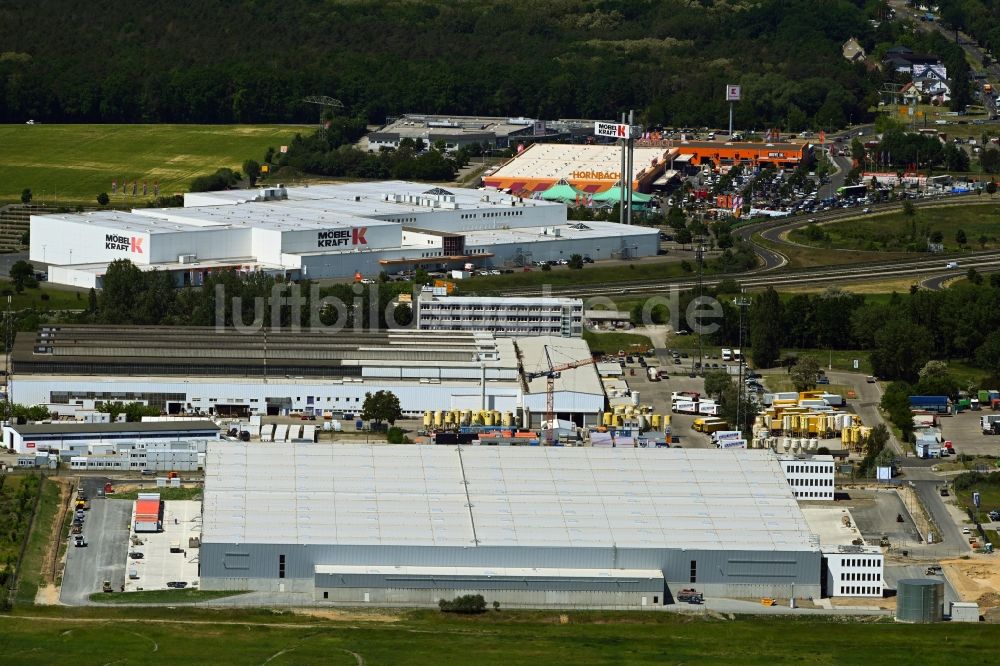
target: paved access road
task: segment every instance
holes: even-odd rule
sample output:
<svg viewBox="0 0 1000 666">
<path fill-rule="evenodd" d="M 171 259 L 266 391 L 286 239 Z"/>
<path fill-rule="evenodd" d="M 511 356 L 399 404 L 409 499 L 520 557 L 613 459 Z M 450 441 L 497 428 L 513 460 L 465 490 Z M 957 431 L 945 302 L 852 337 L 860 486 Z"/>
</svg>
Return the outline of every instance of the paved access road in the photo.
<svg viewBox="0 0 1000 666">
<path fill-rule="evenodd" d="M 102 498 L 95 498 L 91 495 L 91 505 L 84 522 L 83 533 L 89 545 L 84 548 L 69 546 L 60 599 L 66 605 L 83 605 L 89 603 L 89 594 L 101 591 L 104 579 L 111 581 L 113 589 L 118 591 L 124 583 L 132 502 L 125 500 L 110 500 Z"/>
</svg>

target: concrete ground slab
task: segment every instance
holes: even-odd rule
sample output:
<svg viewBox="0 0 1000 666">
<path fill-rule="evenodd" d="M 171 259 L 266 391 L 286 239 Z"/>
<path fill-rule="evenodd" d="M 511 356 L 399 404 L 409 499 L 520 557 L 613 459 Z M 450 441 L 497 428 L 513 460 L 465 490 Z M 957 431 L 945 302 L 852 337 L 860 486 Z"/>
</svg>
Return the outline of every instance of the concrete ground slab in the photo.
<svg viewBox="0 0 1000 666">
<path fill-rule="evenodd" d="M 843 506 L 831 506 L 825 507 L 800 504 L 800 508 L 812 532 L 819 535 L 822 546 L 851 545 L 854 539 L 863 538 L 860 531 L 857 527 L 849 509 Z M 847 523 L 844 522 L 843 518 L 847 518 Z M 872 545 L 879 545 L 877 541 Z"/>
<path fill-rule="evenodd" d="M 101 591 L 104 579 L 110 581 L 115 592 L 120 590 L 125 578 L 125 570 L 122 564 L 129 532 L 129 517 L 134 503 L 127 501 L 91 497 L 91 509 L 87 511 L 82 532 L 88 543 L 87 547 L 79 548 L 69 545 L 60 594 L 61 603 L 72 605 L 86 604 L 90 594 Z"/>
<path fill-rule="evenodd" d="M 200 551 L 189 547 L 189 538 L 197 536 L 200 540 L 202 528 L 201 501 L 165 501 L 163 531 L 156 533 L 130 533 L 142 540 L 142 545 L 131 546 L 130 551 L 143 553 L 143 559 L 128 559 L 126 565 L 126 591 L 168 589 L 167 582 L 184 580 L 189 588 L 198 586 L 198 555 Z M 170 553 L 172 543 L 179 543 L 182 553 Z M 139 578 L 130 578 L 133 570 Z"/>
<path fill-rule="evenodd" d="M 980 416 L 995 414 L 992 410 L 973 411 L 969 410 L 950 417 L 943 417 L 939 419 L 941 432 L 945 440 L 951 440 L 957 453 L 971 455 L 986 455 L 995 456 L 1000 455 L 1000 436 L 990 435 L 983 435 L 980 420 Z"/>
</svg>

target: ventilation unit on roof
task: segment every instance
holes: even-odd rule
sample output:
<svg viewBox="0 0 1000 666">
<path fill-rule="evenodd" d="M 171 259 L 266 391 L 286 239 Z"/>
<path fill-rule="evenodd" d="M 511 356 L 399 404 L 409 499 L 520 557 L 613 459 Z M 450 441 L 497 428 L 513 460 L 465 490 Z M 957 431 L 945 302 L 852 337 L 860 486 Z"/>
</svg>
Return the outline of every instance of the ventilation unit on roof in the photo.
<svg viewBox="0 0 1000 666">
<path fill-rule="evenodd" d="M 179 254 L 178 257 L 178 264 L 192 264 L 197 262 L 197 258 L 196 254 Z"/>
</svg>

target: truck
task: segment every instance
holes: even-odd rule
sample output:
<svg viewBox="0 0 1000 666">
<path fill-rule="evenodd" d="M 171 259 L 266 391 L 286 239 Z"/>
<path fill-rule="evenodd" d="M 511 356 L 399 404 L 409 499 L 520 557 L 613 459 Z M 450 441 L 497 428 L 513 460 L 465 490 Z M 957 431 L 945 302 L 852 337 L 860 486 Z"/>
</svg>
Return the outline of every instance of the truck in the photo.
<svg viewBox="0 0 1000 666">
<path fill-rule="evenodd" d="M 988 95 L 993 93 L 993 87 L 991 83 L 985 83 L 983 86 L 983 92 Z"/>
<path fill-rule="evenodd" d="M 733 361 L 732 350 L 724 347 L 721 351 L 721 359 L 725 362 Z"/>
<path fill-rule="evenodd" d="M 951 413 L 951 400 L 946 396 L 909 396 L 909 401 L 911 409 L 930 412 L 947 415 Z"/>
<path fill-rule="evenodd" d="M 982 415 L 980 419 L 982 433 L 985 435 L 990 435 L 997 434 L 998 430 L 1000 430 L 1000 415 Z"/>
<path fill-rule="evenodd" d="M 104 580 L 102 586 L 102 592 L 107 593 L 112 593 L 113 589 L 110 580 Z"/>
<path fill-rule="evenodd" d="M 647 367 L 647 372 L 648 380 L 652 382 L 656 382 L 662 380 L 659 373 L 658 368 L 652 366 Z"/>
<path fill-rule="evenodd" d="M 703 595 L 695 589 L 691 588 L 686 588 L 679 591 L 676 597 L 678 601 L 685 602 L 690 602 L 694 598 L 698 598 L 703 601 Z"/>
</svg>

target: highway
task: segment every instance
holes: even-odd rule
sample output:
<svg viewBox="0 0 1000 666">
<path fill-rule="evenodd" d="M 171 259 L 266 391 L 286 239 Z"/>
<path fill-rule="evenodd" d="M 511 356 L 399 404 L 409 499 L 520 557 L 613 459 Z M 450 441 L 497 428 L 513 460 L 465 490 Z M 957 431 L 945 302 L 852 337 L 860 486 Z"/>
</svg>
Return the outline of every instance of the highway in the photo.
<svg viewBox="0 0 1000 666">
<path fill-rule="evenodd" d="M 733 233 L 751 243 L 761 259 L 762 266 L 749 272 L 704 277 L 703 283 L 711 286 L 725 279 L 733 279 L 744 288 L 775 287 L 909 278 L 928 288 L 941 288 L 943 282 L 964 275 L 968 268 L 975 268 L 981 272 L 1000 270 L 1000 251 L 982 251 L 962 255 L 960 271 L 946 268 L 949 258 L 935 255 L 924 255 L 919 258 L 890 262 L 851 263 L 805 269 L 787 269 L 788 258 L 777 251 L 754 242 L 752 237 L 758 232 L 767 240 L 776 244 L 789 244 L 781 236 L 785 231 L 810 224 L 855 218 L 859 216 L 858 209 L 839 209 L 804 217 L 767 221 L 744 226 Z M 671 289 L 689 289 L 698 286 L 697 278 L 686 277 L 657 280 L 617 282 L 612 285 L 549 285 L 529 288 L 505 290 L 503 295 L 520 296 L 547 294 L 587 297 L 615 294 L 651 294 Z M 959 205 L 969 203 L 967 196 L 953 196 L 916 203 L 918 207 Z M 873 212 L 896 210 L 901 206 L 897 202 L 872 205 Z"/>
</svg>

